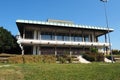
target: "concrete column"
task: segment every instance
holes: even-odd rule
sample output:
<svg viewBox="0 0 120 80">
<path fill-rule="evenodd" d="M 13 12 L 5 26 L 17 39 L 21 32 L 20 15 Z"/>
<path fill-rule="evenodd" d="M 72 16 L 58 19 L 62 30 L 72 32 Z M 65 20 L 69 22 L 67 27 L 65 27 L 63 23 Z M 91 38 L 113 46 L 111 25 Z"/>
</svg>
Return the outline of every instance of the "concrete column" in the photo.
<svg viewBox="0 0 120 80">
<path fill-rule="evenodd" d="M 72 55 L 71 46 L 70 49 L 70 58 Z"/>
<path fill-rule="evenodd" d="M 92 42 L 94 42 L 94 35 L 92 33 Z"/>
<path fill-rule="evenodd" d="M 92 37 L 92 42 L 95 42 L 95 32 L 93 32 Z"/>
<path fill-rule="evenodd" d="M 37 52 L 36 46 L 33 46 L 33 55 L 36 55 L 36 50 Z"/>
<path fill-rule="evenodd" d="M 38 55 L 41 55 L 41 47 L 39 45 L 39 51 Z"/>
<path fill-rule="evenodd" d="M 22 51 L 22 55 L 24 55 L 24 49 L 22 45 L 20 43 L 20 45 Z"/>
<path fill-rule="evenodd" d="M 36 54 L 39 55 L 39 46 L 36 46 Z"/>
<path fill-rule="evenodd" d="M 57 41 L 57 35 L 55 31 L 55 41 Z"/>
<path fill-rule="evenodd" d="M 96 42 L 96 38 L 95 33 L 94 31 L 94 42 Z"/>
<path fill-rule="evenodd" d="M 38 31 L 34 30 L 34 39 L 37 39 L 37 32 Z"/>
<path fill-rule="evenodd" d="M 55 45 L 55 57 L 57 54 L 57 49 Z"/>
<path fill-rule="evenodd" d="M 83 29 L 82 32 L 82 42 L 84 42 L 84 38 Z"/>
<path fill-rule="evenodd" d="M 89 42 L 91 42 L 91 39 L 90 38 L 91 38 L 89 33 L 88 39 L 89 38 Z"/>
<path fill-rule="evenodd" d="M 38 40 L 41 40 L 41 35 L 39 30 L 38 33 Z"/>
<path fill-rule="evenodd" d="M 23 39 L 25 39 L 25 28 L 23 28 Z"/>
<path fill-rule="evenodd" d="M 71 30 L 69 30 L 69 41 L 71 41 Z"/>
</svg>

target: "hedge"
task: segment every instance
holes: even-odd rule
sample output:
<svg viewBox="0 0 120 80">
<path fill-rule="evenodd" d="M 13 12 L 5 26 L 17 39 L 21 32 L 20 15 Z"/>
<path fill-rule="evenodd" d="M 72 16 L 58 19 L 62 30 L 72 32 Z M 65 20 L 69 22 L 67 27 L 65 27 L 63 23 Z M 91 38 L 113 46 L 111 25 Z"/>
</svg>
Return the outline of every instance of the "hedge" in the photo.
<svg viewBox="0 0 120 80">
<path fill-rule="evenodd" d="M 9 64 L 10 63 L 15 63 L 13 64 L 20 63 L 55 63 L 56 61 L 56 57 L 52 55 L 16 55 L 18 56 L 10 57 L 8 59 Z"/>
</svg>

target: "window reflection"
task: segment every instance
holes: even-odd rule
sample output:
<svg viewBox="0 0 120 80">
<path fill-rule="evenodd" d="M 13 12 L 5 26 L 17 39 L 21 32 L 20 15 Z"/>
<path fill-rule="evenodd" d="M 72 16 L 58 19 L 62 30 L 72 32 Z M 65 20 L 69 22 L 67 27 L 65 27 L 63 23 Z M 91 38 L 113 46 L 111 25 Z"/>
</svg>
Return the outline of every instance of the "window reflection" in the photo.
<svg viewBox="0 0 120 80">
<path fill-rule="evenodd" d="M 41 33 L 41 39 L 44 40 L 55 40 L 55 35 L 52 33 Z"/>
<path fill-rule="evenodd" d="M 82 37 L 81 35 L 74 35 L 74 34 L 70 36 L 67 34 L 60 34 L 60 33 L 55 35 L 54 33 L 50 33 L 44 32 L 45 33 L 41 33 L 41 39 L 44 40 L 55 40 L 55 36 L 56 38 L 56 40 L 61 41 L 71 41 L 78 42 L 82 42 L 84 38 L 85 43 L 86 42 L 89 42 L 89 37 L 90 36 L 86 35 Z"/>
<path fill-rule="evenodd" d="M 84 36 L 84 40 L 85 42 L 89 42 L 89 36 Z"/>
</svg>

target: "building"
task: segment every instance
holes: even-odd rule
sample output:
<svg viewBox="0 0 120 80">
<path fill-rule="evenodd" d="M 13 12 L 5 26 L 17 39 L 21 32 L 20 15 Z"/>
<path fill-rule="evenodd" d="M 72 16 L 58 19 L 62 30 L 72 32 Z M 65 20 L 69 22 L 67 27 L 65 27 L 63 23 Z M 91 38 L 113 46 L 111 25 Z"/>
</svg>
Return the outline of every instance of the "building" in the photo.
<svg viewBox="0 0 120 80">
<path fill-rule="evenodd" d="M 49 19 L 49 20 L 45 22 L 43 21 L 22 20 L 16 20 L 16 23 L 20 33 L 20 39 L 19 37 L 18 42 L 22 48 L 22 54 L 31 54 L 38 55 L 45 54 L 56 55 L 65 54 L 76 55 L 80 54 L 84 52 L 89 52 L 92 47 L 94 47 L 98 49 L 100 51 L 104 52 L 108 51 L 109 45 L 110 45 L 107 41 L 107 36 L 108 32 L 112 32 L 114 30 L 110 28 L 95 27 L 93 26 L 86 26 L 74 24 L 74 23 L 70 21 L 54 20 Z M 100 36 L 105 36 L 105 38 L 104 42 L 99 42 L 99 40 L 98 40 Z"/>
</svg>

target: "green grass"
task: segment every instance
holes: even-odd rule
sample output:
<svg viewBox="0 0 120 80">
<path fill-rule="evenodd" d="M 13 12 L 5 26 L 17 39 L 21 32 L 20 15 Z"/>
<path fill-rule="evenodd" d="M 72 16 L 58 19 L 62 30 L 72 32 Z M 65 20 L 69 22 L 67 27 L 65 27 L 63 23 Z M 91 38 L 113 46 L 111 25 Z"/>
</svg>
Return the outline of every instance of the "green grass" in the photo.
<svg viewBox="0 0 120 80">
<path fill-rule="evenodd" d="M 111 64 L 103 63 L 92 63 L 90 64 L 15 64 L 11 64 L 11 66 L 7 67 L 1 67 L 0 70 L 0 80 L 120 80 L 120 64 L 118 63 Z"/>
</svg>

